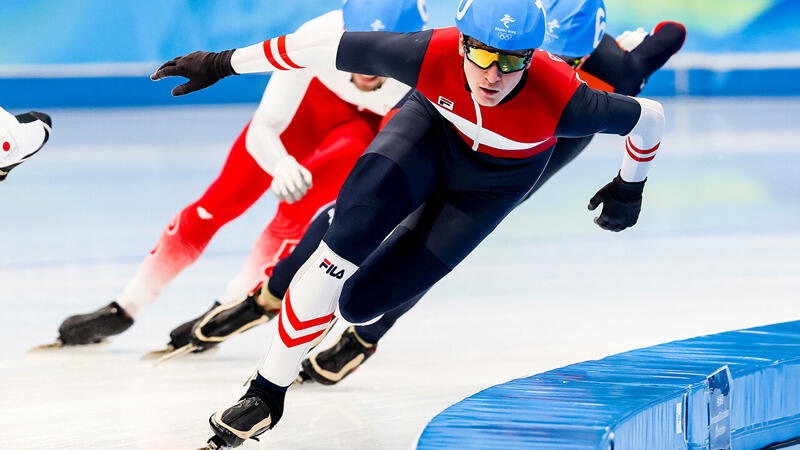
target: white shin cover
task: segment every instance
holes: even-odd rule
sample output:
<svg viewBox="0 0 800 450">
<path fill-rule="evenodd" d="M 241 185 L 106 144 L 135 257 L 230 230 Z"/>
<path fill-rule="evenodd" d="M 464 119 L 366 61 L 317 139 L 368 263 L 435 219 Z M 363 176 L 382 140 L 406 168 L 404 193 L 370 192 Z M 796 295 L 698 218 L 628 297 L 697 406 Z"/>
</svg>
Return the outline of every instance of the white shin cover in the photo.
<svg viewBox="0 0 800 450">
<path fill-rule="evenodd" d="M 350 276 L 359 268 L 334 252 L 322 241 L 318 248 L 298 271 L 291 282 L 284 299 L 275 336 L 265 356 L 259 373 L 269 381 L 280 386 L 289 386 L 299 373 L 300 363 L 316 338 L 323 334 L 331 321 L 344 284 Z"/>
<path fill-rule="evenodd" d="M 637 123 L 626 138 L 626 151 L 623 158 L 620 175 L 623 180 L 629 182 L 639 182 L 645 180 L 651 163 L 655 156 L 661 141 L 665 125 L 665 119 L 662 105 L 655 101 L 644 98 L 634 98 L 641 106 L 641 114 Z"/>
</svg>

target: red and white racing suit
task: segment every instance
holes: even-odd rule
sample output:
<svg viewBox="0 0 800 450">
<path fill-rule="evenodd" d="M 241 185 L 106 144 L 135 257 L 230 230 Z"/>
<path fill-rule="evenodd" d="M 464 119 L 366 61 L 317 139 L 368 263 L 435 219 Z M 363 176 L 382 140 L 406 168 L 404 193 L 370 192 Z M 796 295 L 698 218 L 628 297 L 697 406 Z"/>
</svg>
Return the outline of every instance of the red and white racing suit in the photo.
<svg viewBox="0 0 800 450">
<path fill-rule="evenodd" d="M 377 90 L 369 92 L 359 90 L 351 81 L 351 74 L 330 68 L 326 70 L 276 71 L 270 80 L 257 111 L 234 143 L 222 171 L 199 199 L 185 207 L 170 222 L 132 280 L 116 300 L 134 318 L 142 308 L 152 302 L 163 287 L 181 271 L 197 259 L 218 229 L 247 210 L 271 186 L 271 174 L 277 162 L 288 154 L 312 173 L 313 185 L 302 199 L 291 204 L 281 201 L 275 216 L 262 232 L 240 272 L 230 283 L 219 301 L 225 303 L 245 295 L 267 276 L 278 261 L 290 253 L 303 234 L 313 216 L 320 208 L 334 200 L 342 184 L 358 158 L 376 134 L 382 117 L 408 92 L 409 87 L 390 78 Z M 344 29 L 341 11 L 336 10 L 305 23 L 299 30 L 334 31 Z M 277 41 L 265 47 L 265 55 L 280 64 L 291 64 L 282 60 Z"/>
</svg>

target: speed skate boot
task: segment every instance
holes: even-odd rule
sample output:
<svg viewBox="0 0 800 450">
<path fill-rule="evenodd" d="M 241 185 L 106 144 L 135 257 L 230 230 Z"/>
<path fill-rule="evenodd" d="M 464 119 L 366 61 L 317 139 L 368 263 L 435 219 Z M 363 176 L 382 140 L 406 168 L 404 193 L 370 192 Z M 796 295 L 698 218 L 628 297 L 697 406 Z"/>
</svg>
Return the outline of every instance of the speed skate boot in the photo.
<svg viewBox="0 0 800 450">
<path fill-rule="evenodd" d="M 265 323 L 275 317 L 280 310 L 281 301 L 270 294 L 264 282 L 252 291 L 245 298 L 226 304 L 217 306 L 203 316 L 192 326 L 188 342 L 200 351 L 208 349 L 233 336 L 261 324 Z"/>
<path fill-rule="evenodd" d="M 0 181 L 4 180 L 12 169 L 26 160 L 41 149 L 47 141 L 52 127 L 52 121 L 48 115 L 40 112 L 32 111 L 14 116 L 0 108 Z"/>
<path fill-rule="evenodd" d="M 59 336 L 58 341 L 63 345 L 81 345 L 98 343 L 110 336 L 117 335 L 128 329 L 134 322 L 130 315 L 114 301 L 108 305 L 90 313 L 71 316 L 64 320 L 59 328 Z"/>
<path fill-rule="evenodd" d="M 218 448 L 224 446 L 237 447 L 248 439 L 254 439 L 276 425 L 282 416 L 286 388 L 274 385 L 257 373 L 255 377 L 251 379 L 247 391 L 236 404 L 224 410 L 218 411 L 209 418 L 209 423 L 215 435 L 209 440 L 209 444 L 214 443 L 215 447 L 210 446 L 206 448 Z"/>
<path fill-rule="evenodd" d="M 170 340 L 167 346 L 173 349 L 182 347 L 190 343 L 191 331 L 195 324 L 220 305 L 219 301 L 215 301 L 210 309 L 201 315 L 178 326 L 170 332 Z"/>
<path fill-rule="evenodd" d="M 295 383 L 301 383 L 313 381 L 326 385 L 332 385 L 337 383 L 354 371 L 370 357 L 374 354 L 377 348 L 377 344 L 370 344 L 359 337 L 352 325 L 342 334 L 333 346 L 314 355 L 302 361 L 300 373 Z"/>
<path fill-rule="evenodd" d="M 262 283 L 242 299 L 223 305 L 216 301 L 211 309 L 199 317 L 184 323 L 172 330 L 170 334 L 170 340 L 165 349 L 152 351 L 144 355 L 143 359 L 159 358 L 156 364 L 190 353 L 202 353 L 215 347 L 221 342 L 233 336 L 270 320 L 280 311 L 280 300 L 269 293 Z"/>
<path fill-rule="evenodd" d="M 159 350 L 150 351 L 141 358 L 145 360 L 156 358 L 158 358 L 171 353 L 190 344 L 191 328 L 211 311 L 220 305 L 219 301 L 215 301 L 211 308 L 198 317 L 183 323 L 175 328 L 170 333 L 170 340 L 165 347 Z M 203 351 L 202 349 L 198 349 L 197 352 Z"/>
</svg>

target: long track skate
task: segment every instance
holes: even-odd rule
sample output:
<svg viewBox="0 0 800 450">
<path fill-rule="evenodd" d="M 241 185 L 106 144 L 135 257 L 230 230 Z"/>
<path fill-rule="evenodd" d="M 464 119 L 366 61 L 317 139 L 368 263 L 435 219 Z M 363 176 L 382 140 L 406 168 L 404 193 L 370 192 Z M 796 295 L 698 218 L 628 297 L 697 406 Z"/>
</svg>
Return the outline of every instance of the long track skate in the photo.
<svg viewBox="0 0 800 450">
<path fill-rule="evenodd" d="M 33 353 L 64 347 L 64 342 L 58 339 L 52 343 L 46 344 L 38 345 L 31 348 L 27 350 L 27 353 Z"/>
<path fill-rule="evenodd" d="M 234 336 L 266 322 L 275 317 L 279 310 L 280 302 L 274 299 L 270 302 L 277 306 L 273 309 L 265 309 L 259 305 L 256 299 L 263 292 L 261 284 L 242 299 L 222 305 L 216 302 L 209 311 L 197 318 L 180 325 L 170 333 L 170 341 L 164 349 L 148 352 L 141 358 L 144 360 L 157 359 L 154 365 L 158 365 L 166 361 L 191 353 L 201 353 L 217 348 L 218 344 Z"/>
<path fill-rule="evenodd" d="M 171 349 L 168 347 L 164 350 L 150 352 L 144 355 L 142 359 L 144 359 L 150 355 L 153 355 L 149 359 L 157 358 L 153 363 L 154 367 L 159 365 L 165 362 L 196 351 L 201 350 L 201 347 L 191 343 L 180 347 Z"/>
<path fill-rule="evenodd" d="M 222 439 L 215 435 L 207 440 L 207 445 L 197 449 L 200 450 L 218 450 L 232 448 L 227 446 Z"/>
<path fill-rule="evenodd" d="M 148 361 L 157 360 L 158 363 L 166 361 L 196 350 L 201 349 L 192 344 L 188 344 L 178 347 L 169 344 L 161 349 L 150 351 L 144 354 L 140 359 L 143 361 Z M 210 348 L 204 351 L 213 351 L 215 348 Z M 186 347 L 192 347 L 187 351 Z M 165 360 L 161 361 L 162 357 Z"/>
<path fill-rule="evenodd" d="M 38 345 L 31 348 L 25 352 L 31 354 L 45 352 L 52 350 L 60 349 L 65 348 L 96 348 L 99 346 L 104 346 L 110 343 L 110 340 L 104 339 L 90 344 L 78 345 L 68 345 L 64 343 L 61 339 L 57 339 L 51 343 Z"/>
<path fill-rule="evenodd" d="M 89 346 L 93 347 L 97 344 L 109 342 L 108 338 L 122 333 L 133 325 L 134 320 L 115 300 L 107 305 L 89 313 L 73 315 L 63 321 L 58 330 L 59 334 L 55 342 L 34 347 L 29 351 L 37 351 L 69 347 L 80 347 Z"/>
</svg>

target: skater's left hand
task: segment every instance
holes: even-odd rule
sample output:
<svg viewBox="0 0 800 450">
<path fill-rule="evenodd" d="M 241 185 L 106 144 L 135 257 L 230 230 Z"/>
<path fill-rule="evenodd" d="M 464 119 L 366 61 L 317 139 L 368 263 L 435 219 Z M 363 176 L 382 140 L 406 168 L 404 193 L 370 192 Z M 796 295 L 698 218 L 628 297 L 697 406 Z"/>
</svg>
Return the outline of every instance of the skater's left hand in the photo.
<svg viewBox="0 0 800 450">
<path fill-rule="evenodd" d="M 616 232 L 621 231 L 636 224 L 641 210 L 642 194 L 645 181 L 631 183 L 622 180 L 618 174 L 613 180 L 598 191 L 589 201 L 588 209 L 594 211 L 600 203 L 603 203 L 601 214 L 593 220 L 597 225 L 604 229 Z"/>
<path fill-rule="evenodd" d="M 224 77 L 238 74 L 232 69 L 231 60 L 233 50 L 229 50 L 218 53 L 199 51 L 175 58 L 165 63 L 154 73 L 150 77 L 154 82 L 167 77 L 176 76 L 187 77 L 189 81 L 172 89 L 172 96 L 181 96 L 208 87 Z"/>
</svg>

